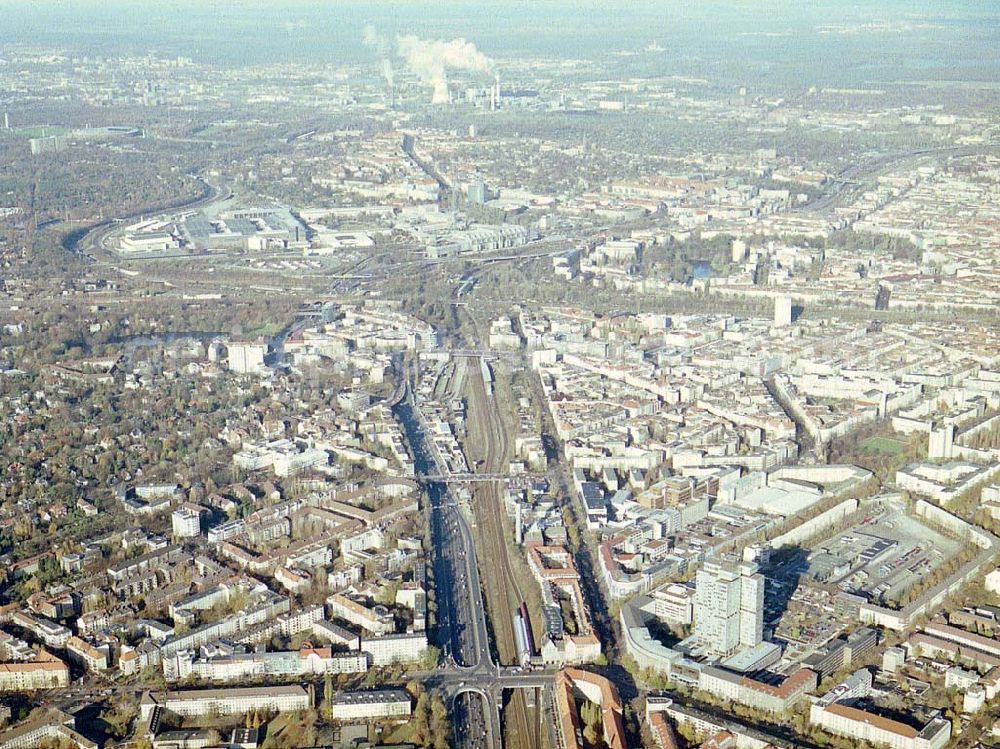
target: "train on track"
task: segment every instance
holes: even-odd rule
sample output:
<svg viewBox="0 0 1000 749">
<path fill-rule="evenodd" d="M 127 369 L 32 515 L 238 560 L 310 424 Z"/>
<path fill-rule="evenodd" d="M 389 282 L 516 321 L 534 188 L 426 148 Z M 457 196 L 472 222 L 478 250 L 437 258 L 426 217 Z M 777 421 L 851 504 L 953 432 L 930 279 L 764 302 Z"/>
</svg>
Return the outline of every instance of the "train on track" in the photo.
<svg viewBox="0 0 1000 749">
<path fill-rule="evenodd" d="M 521 666 L 530 665 L 537 652 L 531 628 L 530 620 L 525 602 L 523 600 L 520 605 L 515 611 L 513 617 L 513 626 L 519 662 Z"/>
</svg>

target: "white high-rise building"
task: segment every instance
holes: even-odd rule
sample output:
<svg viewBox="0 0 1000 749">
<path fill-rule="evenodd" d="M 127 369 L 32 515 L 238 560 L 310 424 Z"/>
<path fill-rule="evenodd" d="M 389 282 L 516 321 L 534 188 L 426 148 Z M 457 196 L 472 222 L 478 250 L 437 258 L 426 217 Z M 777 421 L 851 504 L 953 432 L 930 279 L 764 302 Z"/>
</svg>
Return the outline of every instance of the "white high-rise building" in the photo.
<svg viewBox="0 0 1000 749">
<path fill-rule="evenodd" d="M 777 296 L 774 302 L 774 320 L 773 322 L 775 327 L 783 327 L 791 325 L 793 316 L 792 299 L 788 296 Z"/>
<path fill-rule="evenodd" d="M 256 374 L 264 371 L 264 359 L 267 348 L 265 344 L 251 343 L 234 343 L 228 344 L 228 366 L 230 370 L 239 374 Z"/>
<path fill-rule="evenodd" d="M 189 538 L 199 536 L 201 529 L 200 520 L 201 514 L 200 510 L 188 505 L 183 505 L 172 513 L 172 531 L 174 536 L 178 538 Z"/>
<path fill-rule="evenodd" d="M 758 572 L 757 565 L 749 563 L 707 561 L 697 573 L 694 618 L 694 633 L 712 657 L 726 657 L 740 649 L 754 647 L 763 640 L 764 577 Z"/>
<path fill-rule="evenodd" d="M 928 452 L 928 457 L 932 459 L 949 459 L 954 457 L 954 448 L 955 424 L 946 424 L 941 426 L 936 426 L 931 431 L 929 435 Z"/>
<path fill-rule="evenodd" d="M 740 629 L 739 638 L 740 646 L 748 648 L 755 647 L 763 641 L 764 582 L 763 576 L 757 572 L 757 566 L 753 564 L 742 564 L 741 568 L 740 587 Z M 748 568 L 754 571 L 747 575 Z"/>
</svg>

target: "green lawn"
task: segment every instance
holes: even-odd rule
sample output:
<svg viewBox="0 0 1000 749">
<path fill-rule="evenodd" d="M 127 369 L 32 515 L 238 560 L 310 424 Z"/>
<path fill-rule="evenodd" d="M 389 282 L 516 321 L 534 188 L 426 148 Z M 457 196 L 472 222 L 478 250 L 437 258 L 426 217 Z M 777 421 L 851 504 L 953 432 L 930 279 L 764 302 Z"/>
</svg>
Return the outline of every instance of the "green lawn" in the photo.
<svg viewBox="0 0 1000 749">
<path fill-rule="evenodd" d="M 57 126 L 31 126 L 33 127 L 15 128 L 14 132 L 19 135 L 25 137 L 33 138 L 57 136 L 65 135 L 72 131 L 68 128 Z"/>
<path fill-rule="evenodd" d="M 284 326 L 280 323 L 266 323 L 243 331 L 244 336 L 251 338 L 255 338 L 260 336 L 271 337 L 278 333 Z"/>
<path fill-rule="evenodd" d="M 872 437 L 862 443 L 862 449 L 867 452 L 875 452 L 890 455 L 897 455 L 901 453 L 905 447 L 906 443 L 887 437 Z"/>
</svg>

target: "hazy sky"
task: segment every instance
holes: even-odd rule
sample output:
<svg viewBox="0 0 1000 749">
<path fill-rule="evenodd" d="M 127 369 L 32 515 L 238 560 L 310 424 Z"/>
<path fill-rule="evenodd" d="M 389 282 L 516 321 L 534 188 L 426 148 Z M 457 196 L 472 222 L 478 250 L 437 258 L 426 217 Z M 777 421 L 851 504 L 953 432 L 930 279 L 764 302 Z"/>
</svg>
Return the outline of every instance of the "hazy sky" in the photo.
<svg viewBox="0 0 1000 749">
<path fill-rule="evenodd" d="M 485 3 L 462 0 L 327 1 L 271 0 L 0 0 L 0 55 L 13 44 L 62 48 L 73 54 L 114 55 L 154 52 L 163 56 L 182 55 L 225 64 L 313 61 L 323 63 L 365 62 L 373 53 L 361 44 L 361 30 L 370 23 L 385 34 L 410 33 L 439 38 L 466 37 L 491 57 L 502 58 L 526 54 L 566 57 L 598 57 L 643 48 L 653 41 L 666 48 L 662 61 L 665 69 L 706 67 L 708 72 L 746 65 L 758 72 L 791 75 L 810 69 L 823 76 L 843 75 L 855 80 L 866 76 L 945 77 L 952 68 L 960 77 L 995 80 L 1000 72 L 1000 2 L 957 0 L 866 0 L 862 2 L 782 0 L 494 0 Z"/>
</svg>

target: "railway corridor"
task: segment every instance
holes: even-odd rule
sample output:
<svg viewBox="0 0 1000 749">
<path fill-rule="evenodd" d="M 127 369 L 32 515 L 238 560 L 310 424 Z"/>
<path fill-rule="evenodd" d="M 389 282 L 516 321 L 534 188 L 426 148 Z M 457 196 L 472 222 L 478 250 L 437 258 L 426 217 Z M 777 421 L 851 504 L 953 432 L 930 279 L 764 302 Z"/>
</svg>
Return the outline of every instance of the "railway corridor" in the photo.
<svg viewBox="0 0 1000 749">
<path fill-rule="evenodd" d="M 519 580 L 511 563 L 504 524 L 503 485 L 492 482 L 476 486 L 473 507 L 476 526 L 474 532 L 486 602 L 498 663 L 514 667 L 520 664 L 513 618 L 524 600 L 522 585 L 534 585 L 534 580 Z M 464 394 L 467 401 L 468 435 L 466 445 L 467 456 L 479 473 L 504 473 L 511 456 L 510 433 L 494 393 L 488 365 L 478 366 L 468 366 L 464 380 Z M 543 746 L 546 734 L 542 729 L 541 700 L 536 698 L 530 707 L 524 690 L 516 690 L 510 694 L 504 707 L 504 746 L 508 749 L 537 749 Z"/>
</svg>

